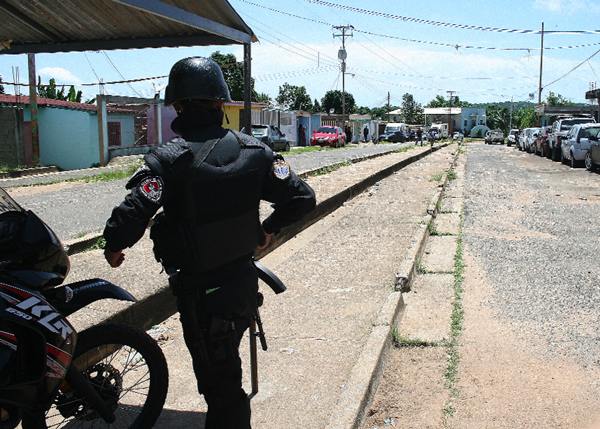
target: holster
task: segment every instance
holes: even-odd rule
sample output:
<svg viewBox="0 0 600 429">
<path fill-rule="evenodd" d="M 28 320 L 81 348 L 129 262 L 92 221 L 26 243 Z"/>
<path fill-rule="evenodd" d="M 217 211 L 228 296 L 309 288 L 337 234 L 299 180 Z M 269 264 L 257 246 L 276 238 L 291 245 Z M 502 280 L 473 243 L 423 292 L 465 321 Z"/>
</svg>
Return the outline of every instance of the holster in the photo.
<svg viewBox="0 0 600 429">
<path fill-rule="evenodd" d="M 169 220 L 165 213 L 161 212 L 154 218 L 154 222 L 150 231 L 150 237 L 153 241 L 154 246 L 153 250 L 156 260 L 161 263 L 166 270 L 170 268 L 183 269 L 194 266 L 196 255 L 195 247 L 183 222 Z"/>
</svg>

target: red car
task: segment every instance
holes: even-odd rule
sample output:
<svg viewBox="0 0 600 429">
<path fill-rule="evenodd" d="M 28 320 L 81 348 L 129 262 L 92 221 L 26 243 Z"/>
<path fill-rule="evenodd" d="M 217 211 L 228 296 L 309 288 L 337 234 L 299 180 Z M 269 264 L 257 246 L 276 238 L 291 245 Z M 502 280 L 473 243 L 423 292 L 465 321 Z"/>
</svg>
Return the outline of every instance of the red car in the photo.
<svg viewBox="0 0 600 429">
<path fill-rule="evenodd" d="M 314 132 L 310 139 L 311 146 L 319 145 L 322 146 L 331 146 L 338 147 L 346 145 L 346 136 L 344 132 L 340 127 L 332 126 L 322 126 Z"/>
</svg>

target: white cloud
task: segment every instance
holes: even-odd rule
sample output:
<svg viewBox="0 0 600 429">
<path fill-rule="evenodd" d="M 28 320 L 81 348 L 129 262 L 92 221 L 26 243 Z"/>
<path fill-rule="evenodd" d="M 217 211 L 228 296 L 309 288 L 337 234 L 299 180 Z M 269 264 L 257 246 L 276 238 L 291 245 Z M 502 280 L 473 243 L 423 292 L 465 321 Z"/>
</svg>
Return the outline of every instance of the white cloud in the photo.
<svg viewBox="0 0 600 429">
<path fill-rule="evenodd" d="M 548 10 L 554 13 L 571 15 L 575 13 L 580 13 L 583 11 L 594 12 L 596 13 L 600 11 L 600 7 L 596 2 L 588 0 L 534 0 L 533 8 L 540 10 Z"/>
<path fill-rule="evenodd" d="M 57 84 L 77 85 L 81 83 L 80 79 L 68 70 L 63 68 L 55 67 L 44 67 L 37 72 L 42 78 L 43 84 L 51 78 L 55 79 Z"/>
</svg>

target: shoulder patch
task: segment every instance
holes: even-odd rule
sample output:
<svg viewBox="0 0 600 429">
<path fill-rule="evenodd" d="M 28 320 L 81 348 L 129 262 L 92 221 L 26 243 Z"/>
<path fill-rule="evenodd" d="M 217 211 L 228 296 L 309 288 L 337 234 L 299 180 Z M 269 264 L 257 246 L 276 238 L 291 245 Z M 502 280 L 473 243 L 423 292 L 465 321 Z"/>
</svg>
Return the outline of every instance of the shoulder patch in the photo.
<svg viewBox="0 0 600 429">
<path fill-rule="evenodd" d="M 137 169 L 126 184 L 126 189 L 131 189 L 137 185 L 143 178 L 148 176 L 148 175 L 152 174 L 152 172 L 149 166 L 145 163 Z"/>
<path fill-rule="evenodd" d="M 285 161 L 281 160 L 277 160 L 273 163 L 273 167 L 274 173 L 275 175 L 278 179 L 283 180 L 290 176 L 291 172 L 290 166 Z"/>
<path fill-rule="evenodd" d="M 140 182 L 138 186 L 139 192 L 146 198 L 154 203 L 159 204 L 161 203 L 164 184 L 162 178 L 156 176 L 148 177 Z"/>
</svg>

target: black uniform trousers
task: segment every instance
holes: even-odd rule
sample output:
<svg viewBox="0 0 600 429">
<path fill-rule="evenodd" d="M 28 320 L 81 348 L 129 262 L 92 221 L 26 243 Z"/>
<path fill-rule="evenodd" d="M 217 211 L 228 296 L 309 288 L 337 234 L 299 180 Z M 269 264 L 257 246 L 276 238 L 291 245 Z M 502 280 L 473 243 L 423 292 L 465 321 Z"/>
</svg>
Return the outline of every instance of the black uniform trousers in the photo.
<svg viewBox="0 0 600 429">
<path fill-rule="evenodd" d="M 257 273 L 251 258 L 245 258 L 242 262 L 237 262 L 207 275 L 199 274 L 187 276 L 186 285 L 177 295 L 177 305 L 183 329 L 184 338 L 191 355 L 199 393 L 203 394 L 208 406 L 205 429 L 250 429 L 250 402 L 242 386 L 242 367 L 239 355 L 239 344 L 257 307 L 258 281 Z M 190 278 L 195 285 L 190 286 Z"/>
</svg>

